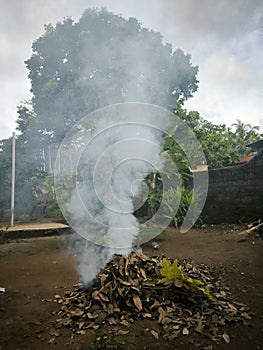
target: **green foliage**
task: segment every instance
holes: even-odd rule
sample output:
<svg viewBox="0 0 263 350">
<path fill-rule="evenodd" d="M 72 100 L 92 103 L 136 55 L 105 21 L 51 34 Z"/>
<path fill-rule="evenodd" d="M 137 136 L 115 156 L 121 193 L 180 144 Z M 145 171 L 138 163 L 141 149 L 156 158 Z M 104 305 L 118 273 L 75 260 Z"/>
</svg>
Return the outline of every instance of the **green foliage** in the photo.
<svg viewBox="0 0 263 350">
<path fill-rule="evenodd" d="M 123 348 L 122 345 L 122 344 L 116 337 L 112 336 L 107 336 L 99 335 L 94 331 L 92 331 L 94 338 L 94 339 L 91 344 L 91 349 L 98 350 L 119 350 Z"/>
<path fill-rule="evenodd" d="M 187 213 L 190 207 L 190 213 L 191 217 L 195 218 L 199 212 L 199 201 L 200 195 L 198 190 L 193 190 L 187 189 L 183 186 L 177 186 L 175 189 L 171 187 L 163 193 L 160 189 L 153 189 L 149 190 L 150 198 L 148 196 L 147 202 L 151 209 L 154 214 L 157 210 L 161 202 L 165 210 L 165 214 L 167 218 L 171 219 L 172 225 L 178 228 L 181 226 Z M 200 215 L 195 223 L 193 220 L 192 224 L 196 226 L 201 226 L 203 222 Z M 175 217 L 174 214 L 175 208 L 178 208 Z"/>
<path fill-rule="evenodd" d="M 42 212 L 46 217 L 63 218 L 63 214 L 62 214 L 57 202 L 55 192 L 54 179 L 52 174 L 44 173 L 35 177 L 35 186 L 36 186 L 44 191 L 38 196 L 38 205 Z M 59 194 L 61 203 L 65 203 L 68 201 L 71 188 L 74 186 L 74 182 L 75 176 L 69 174 L 66 179 L 57 184 L 59 190 Z"/>
<path fill-rule="evenodd" d="M 163 197 L 163 204 L 166 209 L 167 217 L 171 219 L 174 226 L 177 228 L 181 226 L 189 209 L 190 211 L 191 218 L 195 218 L 199 212 L 199 195 L 198 190 L 191 190 L 187 189 L 183 186 L 181 187 L 177 186 L 176 189 L 172 188 L 167 190 Z M 202 219 L 200 215 L 195 223 L 193 220 L 192 224 L 196 226 L 202 226 Z M 169 211 L 172 215 L 176 206 L 179 206 L 175 216 L 169 216 Z M 191 208 L 190 206 L 191 203 Z"/>
<path fill-rule="evenodd" d="M 238 155 L 234 146 L 234 134 L 229 127 L 224 124 L 214 124 L 202 118 L 198 112 L 194 111 L 186 112 L 188 111 L 178 104 L 177 106 L 176 113 L 179 117 L 182 120 L 193 130 L 196 137 L 200 143 L 202 149 L 206 157 L 207 163 L 210 168 L 218 168 L 226 166 L 232 163 L 237 159 Z M 174 148 L 172 147 L 168 149 L 171 154 L 175 153 L 174 152 Z M 195 152 L 195 148 L 190 151 Z M 188 149 L 192 149 L 189 146 Z M 200 163 L 195 165 L 201 165 Z"/>
<path fill-rule="evenodd" d="M 179 103 L 175 112 L 181 120 L 182 120 L 193 130 L 196 137 L 199 141 L 206 158 L 209 168 L 220 168 L 226 166 L 235 162 L 239 156 L 247 155 L 251 152 L 246 145 L 259 140 L 263 138 L 263 135 L 259 133 L 259 127 L 243 123 L 239 120 L 230 127 L 229 127 L 224 124 L 214 124 L 202 118 L 197 111 L 188 111 L 181 106 L 183 105 Z M 166 136 L 164 144 L 164 148 L 171 158 L 180 164 L 185 164 L 185 169 L 189 166 L 186 158 L 182 151 L 174 140 L 174 134 L 178 135 L 177 124 L 176 124 L 171 129 L 171 135 Z M 193 152 L 192 156 L 194 157 L 196 150 L 189 145 L 187 148 Z M 198 159 L 196 159 L 197 165 L 202 165 L 198 163 Z M 184 136 L 187 140 L 187 135 Z"/>
<path fill-rule="evenodd" d="M 160 271 L 161 276 L 163 276 L 163 278 L 157 282 L 159 283 L 163 283 L 176 279 L 183 280 L 185 279 L 184 275 L 182 271 L 182 266 L 178 266 L 178 259 L 175 259 L 172 265 L 170 263 L 166 258 L 163 258 L 162 263 L 163 267 Z"/>
<path fill-rule="evenodd" d="M 178 264 L 178 259 L 175 259 L 171 265 L 169 261 L 165 258 L 163 258 L 162 263 L 163 267 L 160 271 L 160 274 L 163 278 L 158 281 L 159 284 L 168 283 L 166 282 L 175 281 L 180 281 L 187 285 L 188 286 L 193 290 L 198 290 L 202 292 L 205 296 L 212 300 L 213 300 L 212 296 L 208 290 L 200 286 L 204 286 L 204 283 L 201 281 L 196 279 L 188 278 L 184 275 L 182 266 Z M 180 288 L 184 285 L 177 282 L 177 284 Z"/>
<path fill-rule="evenodd" d="M 241 120 L 237 119 L 236 123 L 233 123 L 232 126 L 235 130 L 234 137 L 234 145 L 235 149 L 239 156 L 244 156 L 249 155 L 251 151 L 247 146 L 249 144 L 260 140 L 263 138 L 263 134 L 260 134 L 259 129 L 260 131 L 260 126 L 253 126 L 250 124 L 246 124 L 241 121 Z"/>
<path fill-rule="evenodd" d="M 162 198 L 162 190 L 159 188 L 154 188 L 154 189 L 150 187 L 149 190 L 147 199 L 147 203 L 153 212 L 154 213 L 157 211 L 160 205 Z"/>
</svg>

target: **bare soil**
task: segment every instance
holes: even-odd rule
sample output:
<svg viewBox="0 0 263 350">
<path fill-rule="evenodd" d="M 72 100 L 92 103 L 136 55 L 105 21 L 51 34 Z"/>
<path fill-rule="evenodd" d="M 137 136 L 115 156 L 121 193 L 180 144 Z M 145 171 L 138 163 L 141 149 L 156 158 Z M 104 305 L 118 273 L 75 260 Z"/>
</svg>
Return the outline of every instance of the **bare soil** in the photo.
<svg viewBox="0 0 263 350">
<path fill-rule="evenodd" d="M 0 349 L 4 350 L 67 349 L 91 349 L 93 335 L 88 332 L 84 335 L 72 337 L 71 329 L 63 329 L 60 336 L 54 338 L 53 329 L 55 317 L 54 312 L 59 310 L 59 305 L 53 302 L 55 294 L 63 295 L 65 291 L 70 291 L 73 285 L 78 282 L 77 266 L 76 257 L 68 254 L 66 247 L 70 236 L 54 236 L 25 239 L 0 245 L 0 262 L 1 266 L 0 287 L 6 287 L 6 292 L 0 294 Z M 149 244 L 144 246 L 143 253 L 150 255 L 165 255 L 174 258 L 191 258 L 197 263 L 203 263 L 209 265 L 222 280 L 223 284 L 229 288 L 234 300 L 246 304 L 255 315 L 250 322 L 252 326 L 245 326 L 229 324 L 225 327 L 232 340 L 227 345 L 223 340 L 217 343 L 193 333 L 180 336 L 172 342 L 164 342 L 160 339 L 156 340 L 145 328 L 155 329 L 159 324 L 151 324 L 150 320 L 135 321 L 130 328 L 128 334 L 119 338 L 124 344 L 124 349 L 203 349 L 212 350 L 217 349 L 246 350 L 263 349 L 263 277 L 262 273 L 263 259 L 262 249 L 263 241 L 254 234 L 250 236 L 244 241 L 238 243 L 240 227 L 224 226 L 211 226 L 198 230 L 193 229 L 184 235 L 173 229 L 168 229 L 165 239 L 158 242 L 160 246 L 160 250 L 154 250 Z"/>
</svg>

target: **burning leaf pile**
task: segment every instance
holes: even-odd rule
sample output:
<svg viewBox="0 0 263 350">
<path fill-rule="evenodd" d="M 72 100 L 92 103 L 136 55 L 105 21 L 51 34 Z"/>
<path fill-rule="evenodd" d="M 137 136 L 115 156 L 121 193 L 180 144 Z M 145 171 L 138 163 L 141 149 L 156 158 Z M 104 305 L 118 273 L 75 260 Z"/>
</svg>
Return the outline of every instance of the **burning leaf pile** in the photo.
<svg viewBox="0 0 263 350">
<path fill-rule="evenodd" d="M 70 327 L 74 333 L 85 334 L 85 329 L 96 329 L 109 325 L 111 332 L 121 335 L 129 333 L 129 327 L 136 319 L 149 319 L 159 323 L 158 331 L 150 330 L 151 334 L 157 339 L 161 337 L 165 340 L 172 340 L 181 334 L 186 335 L 193 331 L 206 336 L 213 340 L 225 339 L 226 343 L 230 341 L 230 336 L 222 330 L 227 322 L 238 322 L 245 324 L 251 318 L 247 312 L 244 305 L 230 300 L 228 292 L 222 290 L 219 281 L 212 277 L 207 266 L 202 264 L 197 266 L 186 260 L 180 261 L 179 267 L 177 260 L 173 261 L 165 258 L 155 257 L 151 258 L 139 253 L 133 252 L 128 256 L 115 255 L 95 280 L 93 286 L 87 289 L 80 289 L 77 285 L 73 292 L 66 292 L 66 297 L 56 296 L 56 302 L 62 305 L 57 315 L 56 324 L 58 328 L 65 326 Z"/>
</svg>

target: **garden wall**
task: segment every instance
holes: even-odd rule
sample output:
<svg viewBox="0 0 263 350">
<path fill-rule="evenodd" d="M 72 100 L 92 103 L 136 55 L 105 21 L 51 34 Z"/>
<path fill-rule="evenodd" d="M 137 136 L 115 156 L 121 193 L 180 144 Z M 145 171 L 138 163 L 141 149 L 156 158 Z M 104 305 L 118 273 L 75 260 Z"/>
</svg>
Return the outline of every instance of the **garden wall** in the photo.
<svg viewBox="0 0 263 350">
<path fill-rule="evenodd" d="M 250 161 L 242 165 L 237 165 L 219 169 L 215 169 L 209 170 L 209 187 L 208 194 L 205 206 L 203 210 L 203 215 L 206 223 L 231 223 L 246 222 L 256 220 L 260 218 L 263 219 L 263 150 Z M 195 174 L 198 176 L 202 176 L 201 172 Z"/>
</svg>

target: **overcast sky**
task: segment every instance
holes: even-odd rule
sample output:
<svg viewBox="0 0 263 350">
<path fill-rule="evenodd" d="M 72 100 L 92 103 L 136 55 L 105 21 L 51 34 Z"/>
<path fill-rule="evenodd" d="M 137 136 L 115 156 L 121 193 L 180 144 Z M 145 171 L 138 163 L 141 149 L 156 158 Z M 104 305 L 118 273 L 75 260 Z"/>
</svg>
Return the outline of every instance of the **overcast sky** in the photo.
<svg viewBox="0 0 263 350">
<path fill-rule="evenodd" d="M 113 12 L 121 14 L 125 17 L 136 17 L 144 26 L 161 32 L 165 41 L 173 44 L 174 48 L 179 47 L 187 53 L 191 54 L 193 64 L 199 66 L 199 89 L 186 105 L 190 109 L 198 110 L 203 117 L 215 123 L 224 123 L 231 125 L 237 118 L 247 123 L 261 126 L 263 133 L 263 0 L 257 0 L 117 0 L 7 0 L 0 0 L 1 9 L 0 20 L 0 46 L 1 50 L 0 61 L 0 102 L 1 106 L 0 123 L 0 139 L 9 137 L 15 129 L 16 107 L 24 99 L 30 98 L 30 83 L 28 79 L 24 61 L 30 57 L 32 42 L 44 33 L 44 24 L 50 23 L 54 24 L 66 17 L 71 16 L 76 22 L 86 8 L 104 6 Z"/>
</svg>

